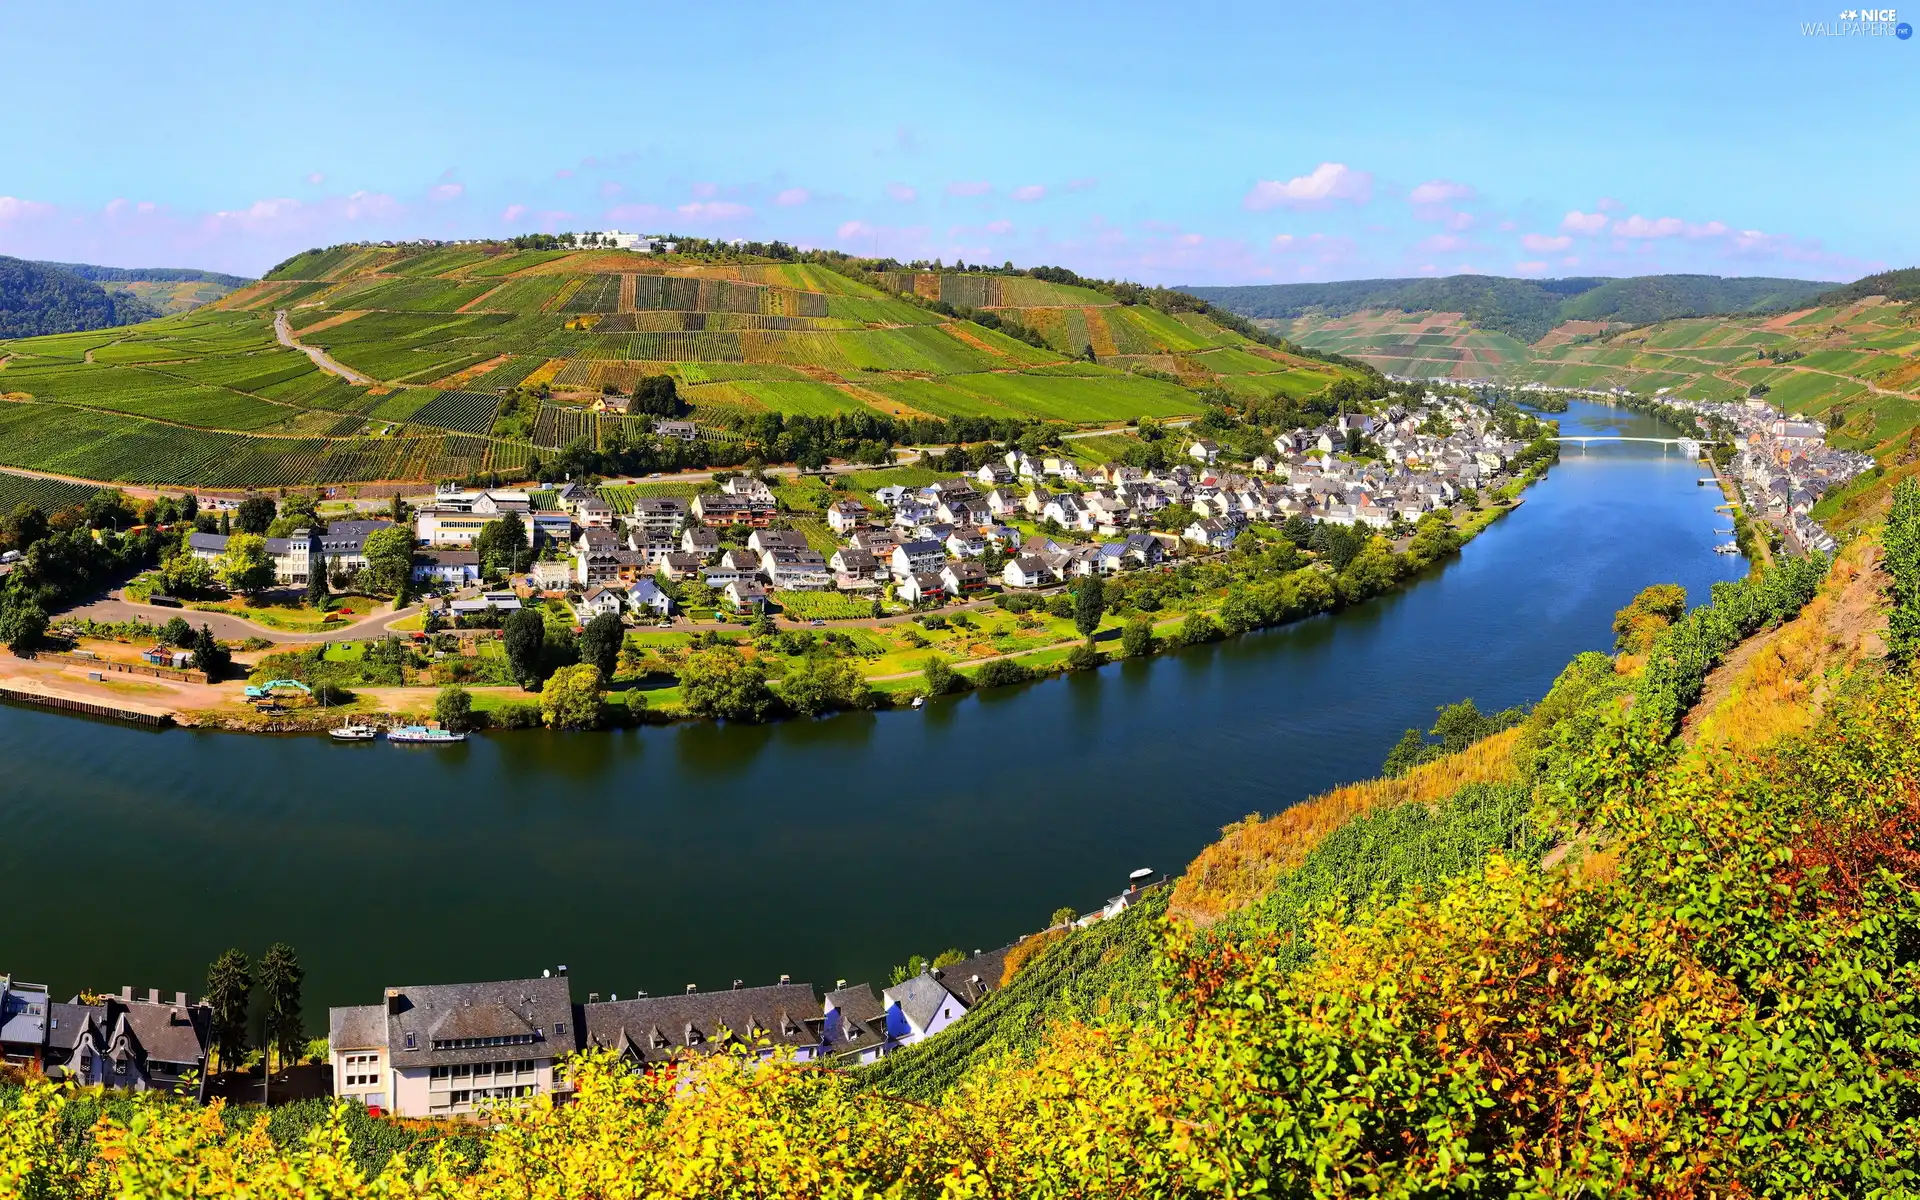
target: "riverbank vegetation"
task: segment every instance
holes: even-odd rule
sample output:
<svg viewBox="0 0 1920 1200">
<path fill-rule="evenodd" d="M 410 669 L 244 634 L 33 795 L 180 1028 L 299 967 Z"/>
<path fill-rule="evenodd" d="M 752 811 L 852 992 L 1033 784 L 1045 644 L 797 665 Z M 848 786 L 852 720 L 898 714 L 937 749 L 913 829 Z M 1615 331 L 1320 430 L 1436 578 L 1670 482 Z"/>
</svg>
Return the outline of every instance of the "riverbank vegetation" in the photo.
<svg viewBox="0 0 1920 1200">
<path fill-rule="evenodd" d="M 1920 498 L 1896 505 L 1884 576 L 1851 547 L 1844 571 L 1808 557 L 1714 589 L 1711 603 L 1678 615 L 1662 591 L 1640 596 L 1620 620 L 1632 652 L 1580 655 L 1519 722 L 1405 772 L 1233 825 L 1166 893 L 1079 931 L 1057 922 L 1010 965 L 1001 988 L 955 1029 L 870 1068 L 836 1071 L 745 1051 L 637 1074 L 604 1055 L 574 1061 L 572 1103 L 503 1109 L 473 1154 L 428 1148 L 371 1183 L 344 1107 L 296 1146 L 151 1097 L 82 1138 L 62 1107 L 77 1101 L 36 1085 L 9 1098 L 0 1129 L 0 1184 L 45 1197 L 166 1194 L 192 1171 L 203 1191 L 243 1181 L 255 1196 L 1180 1196 L 1269 1194 L 1790 1195 L 1902 1194 L 1920 1170 L 1913 1071 L 1920 1049 L 1911 946 L 1920 940 L 1920 702 L 1905 641 L 1892 659 L 1843 658 L 1806 725 L 1744 752 L 1676 733 L 1753 695 L 1740 689 L 1768 646 L 1886 617 L 1881 588 L 1910 609 Z"/>
</svg>

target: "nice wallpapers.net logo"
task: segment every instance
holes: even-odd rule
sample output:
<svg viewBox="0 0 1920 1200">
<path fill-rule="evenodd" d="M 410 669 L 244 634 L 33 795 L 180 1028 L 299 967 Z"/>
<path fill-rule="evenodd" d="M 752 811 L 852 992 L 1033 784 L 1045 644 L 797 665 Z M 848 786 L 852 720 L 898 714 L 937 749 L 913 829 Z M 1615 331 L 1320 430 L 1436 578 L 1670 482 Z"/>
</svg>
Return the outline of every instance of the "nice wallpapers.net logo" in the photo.
<svg viewBox="0 0 1920 1200">
<path fill-rule="evenodd" d="M 1811 37 L 1889 37 L 1904 41 L 1911 39 L 1913 31 L 1911 23 L 1900 20 L 1896 9 L 1843 9 L 1834 21 L 1801 22 L 1801 35 Z"/>
</svg>

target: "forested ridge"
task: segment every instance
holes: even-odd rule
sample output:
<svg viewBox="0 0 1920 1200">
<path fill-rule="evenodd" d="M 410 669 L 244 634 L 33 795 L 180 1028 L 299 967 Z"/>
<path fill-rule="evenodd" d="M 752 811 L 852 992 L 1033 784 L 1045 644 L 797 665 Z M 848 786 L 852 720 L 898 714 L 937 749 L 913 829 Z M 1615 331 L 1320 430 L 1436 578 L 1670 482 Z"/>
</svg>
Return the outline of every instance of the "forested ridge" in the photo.
<svg viewBox="0 0 1920 1200">
<path fill-rule="evenodd" d="M 95 329 L 155 319 L 159 312 L 127 291 L 108 291 L 100 285 L 61 267 L 0 256 L 0 337 L 24 337 Z"/>
<path fill-rule="evenodd" d="M 1696 275 L 1660 275 L 1620 278 L 1584 277 L 1539 280 L 1477 275 L 1224 287 L 1188 287 L 1181 289 L 1243 316 L 1258 319 L 1290 319 L 1308 315 L 1340 316 L 1371 309 L 1460 312 L 1479 327 L 1534 342 L 1565 320 L 1595 320 L 1638 325 L 1677 317 L 1783 310 L 1811 300 L 1831 284 L 1793 279 Z"/>
</svg>

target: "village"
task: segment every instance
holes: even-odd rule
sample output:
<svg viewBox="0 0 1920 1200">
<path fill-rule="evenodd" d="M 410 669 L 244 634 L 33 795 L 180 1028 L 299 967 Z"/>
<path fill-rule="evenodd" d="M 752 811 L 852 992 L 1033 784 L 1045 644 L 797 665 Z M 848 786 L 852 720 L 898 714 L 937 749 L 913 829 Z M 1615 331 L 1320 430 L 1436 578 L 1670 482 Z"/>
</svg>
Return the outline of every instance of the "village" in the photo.
<svg viewBox="0 0 1920 1200">
<path fill-rule="evenodd" d="M 639 623 L 665 619 L 706 599 L 735 614 L 750 614 L 800 594 L 830 592 L 871 603 L 848 613 L 877 616 L 979 595 L 988 589 L 1035 590 L 1085 577 L 1153 568 L 1168 558 L 1227 549 L 1248 527 L 1299 518 L 1386 533 L 1405 533 L 1421 518 L 1508 482 L 1527 441 L 1500 433 L 1486 411 L 1462 400 L 1434 398 L 1417 414 L 1395 405 L 1381 415 L 1347 414 L 1322 427 L 1283 432 L 1248 462 L 1230 463 L 1212 437 L 1188 439 L 1170 466 L 1087 465 L 1063 452 L 1036 454 L 1013 448 L 967 472 L 921 484 L 878 486 L 866 500 L 844 495 L 825 506 L 826 542 L 789 527 L 780 497 L 765 478 L 735 473 L 695 496 L 639 495 L 620 513 L 594 485 L 568 484 L 544 496 L 522 490 L 443 489 L 414 515 L 418 578 L 458 589 L 482 583 L 482 565 L 472 547 L 488 523 L 513 514 L 540 557 L 511 576 L 515 602 L 535 594 L 570 594 L 583 617 L 622 611 Z M 453 615 L 513 604 L 503 592 L 451 600 Z"/>
<path fill-rule="evenodd" d="M 939 1036 L 971 1015 L 1037 953 L 1066 935 L 1128 912 L 1168 883 L 1145 867 L 1130 874 L 1127 889 L 1082 916 L 1062 909 L 1053 927 L 995 950 L 911 958 L 877 994 L 872 983 L 837 980 L 824 994 L 783 974 L 774 984 L 703 990 L 694 984 L 664 996 L 589 993 L 576 1003 L 565 964 L 521 979 L 385 988 L 373 1003 L 330 1008 L 325 1041 L 308 1046 L 325 1071 L 278 1072 L 289 1090 L 335 1096 L 399 1118 L 479 1118 L 494 1104 L 539 1095 L 565 1096 L 569 1089 L 562 1062 L 579 1051 L 610 1051 L 636 1070 L 712 1054 L 741 1053 L 761 1060 L 782 1052 L 802 1061 L 842 1068 L 860 1067 Z M 272 1099 L 233 1084 L 234 1063 L 219 1064 L 217 1019 L 208 1000 L 125 985 L 116 993 L 82 993 L 60 1003 L 49 986 L 0 974 L 0 1063 L 58 1080 L 131 1092 L 160 1091 L 199 1101 Z"/>
</svg>

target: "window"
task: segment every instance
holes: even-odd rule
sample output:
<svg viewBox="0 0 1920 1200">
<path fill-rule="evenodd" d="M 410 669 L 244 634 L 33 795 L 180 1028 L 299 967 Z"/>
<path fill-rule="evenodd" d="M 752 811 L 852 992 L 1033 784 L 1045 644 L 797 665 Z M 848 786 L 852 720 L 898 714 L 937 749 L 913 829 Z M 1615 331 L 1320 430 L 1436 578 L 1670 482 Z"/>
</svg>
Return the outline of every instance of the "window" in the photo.
<svg viewBox="0 0 1920 1200">
<path fill-rule="evenodd" d="M 557 1035 L 564 1035 L 566 1032 L 566 1026 L 564 1022 L 557 1022 L 554 1027 L 555 1033 Z"/>
<path fill-rule="evenodd" d="M 452 1067 L 451 1075 L 455 1078 L 467 1078 L 472 1072 L 472 1068 L 465 1064 L 460 1064 Z"/>
<path fill-rule="evenodd" d="M 115 1061 L 116 1074 L 124 1075 L 127 1073 L 128 1065 L 126 1058 L 120 1058 Z"/>
<path fill-rule="evenodd" d="M 430 1079 L 438 1080 L 448 1078 L 449 1068 L 445 1066 L 435 1066 L 430 1068 Z"/>
<path fill-rule="evenodd" d="M 405 1039 L 404 1044 L 407 1049 L 416 1049 L 416 1034 L 410 1031 L 405 1034 Z"/>
<path fill-rule="evenodd" d="M 471 1090 L 455 1090 L 450 1095 L 450 1102 L 455 1105 L 469 1103 L 471 1099 Z"/>
<path fill-rule="evenodd" d="M 475 1077 L 492 1075 L 494 1069 L 492 1064 L 485 1063 L 473 1064 L 472 1073 Z"/>
</svg>

